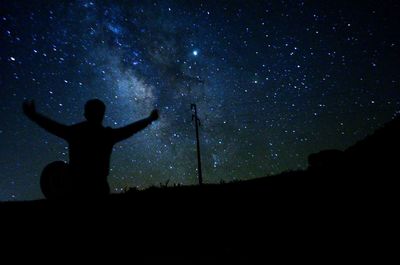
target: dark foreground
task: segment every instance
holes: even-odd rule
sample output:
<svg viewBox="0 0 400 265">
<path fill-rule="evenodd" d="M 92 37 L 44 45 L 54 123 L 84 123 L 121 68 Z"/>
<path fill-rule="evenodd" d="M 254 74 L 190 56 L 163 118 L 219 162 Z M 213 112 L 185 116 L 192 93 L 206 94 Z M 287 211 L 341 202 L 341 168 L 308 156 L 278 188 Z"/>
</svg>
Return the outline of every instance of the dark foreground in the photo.
<svg viewBox="0 0 400 265">
<path fill-rule="evenodd" d="M 15 260 L 28 259 L 30 263 L 46 261 L 56 264 L 95 263 L 103 262 L 138 264 L 281 264 L 374 263 L 381 264 L 396 261 L 396 257 L 398 193 L 398 158 L 396 154 L 400 148 L 398 137 L 400 131 L 399 120 L 395 119 L 370 136 L 344 151 L 328 150 L 309 156 L 309 169 L 303 171 L 289 172 L 274 176 L 243 182 L 225 184 L 184 187 L 154 188 L 143 191 L 131 191 L 121 195 L 113 195 L 102 200 L 37 201 L 0 203 L 2 252 L 3 260 L 8 254 Z"/>
<path fill-rule="evenodd" d="M 328 188 L 322 183 L 318 186 L 303 172 L 296 172 L 286 177 L 291 184 L 266 178 L 247 183 L 228 184 L 217 186 L 166 188 L 116 195 L 104 200 L 56 202 L 46 201 L 3 203 L 0 215 L 5 224 L 3 238 L 10 249 L 19 253 L 30 253 L 29 256 L 58 263 L 95 262 L 110 260 L 116 263 L 128 262 L 132 264 L 248 264 L 339 263 L 382 262 L 392 258 L 394 233 L 392 229 L 396 214 L 392 199 L 372 186 L 364 186 L 361 190 Z M 301 184 L 293 180 L 303 174 Z"/>
</svg>

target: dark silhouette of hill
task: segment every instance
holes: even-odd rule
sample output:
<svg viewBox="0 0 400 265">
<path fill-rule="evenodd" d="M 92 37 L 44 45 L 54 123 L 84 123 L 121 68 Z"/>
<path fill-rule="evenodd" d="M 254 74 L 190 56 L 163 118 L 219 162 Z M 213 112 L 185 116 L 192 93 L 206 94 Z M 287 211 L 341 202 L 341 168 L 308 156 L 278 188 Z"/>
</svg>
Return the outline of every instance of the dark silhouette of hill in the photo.
<svg viewBox="0 0 400 265">
<path fill-rule="evenodd" d="M 63 257 L 74 259 L 79 256 L 89 261 L 103 261 L 111 256 L 116 261 L 128 261 L 134 264 L 250 264 L 335 263 L 385 262 L 392 259 L 395 253 L 393 244 L 396 215 L 396 181 L 399 144 L 400 119 L 396 118 L 357 143 L 344 150 L 326 150 L 309 155 L 309 167 L 305 170 L 285 172 L 278 175 L 230 183 L 190 186 L 152 187 L 142 191 L 132 189 L 123 194 L 95 200 L 58 201 L 44 200 L 21 202 L 4 202 L 0 204 L 2 220 L 10 233 L 11 242 L 23 242 L 36 253 L 51 252 Z M 44 244 L 35 245 L 39 238 Z"/>
<path fill-rule="evenodd" d="M 338 150 L 321 151 L 320 153 L 310 155 L 309 160 L 310 168 L 316 168 L 320 167 L 322 171 L 327 171 L 334 170 L 339 172 L 348 171 L 352 173 L 367 173 L 363 178 L 367 177 L 377 178 L 372 174 L 388 173 L 392 173 L 397 170 L 396 159 L 397 161 L 396 154 L 399 150 L 400 144 L 399 134 L 400 130 L 400 119 L 397 117 L 380 128 L 373 133 L 342 152 Z M 352 176 L 358 178 L 361 174 L 357 174 Z"/>
</svg>

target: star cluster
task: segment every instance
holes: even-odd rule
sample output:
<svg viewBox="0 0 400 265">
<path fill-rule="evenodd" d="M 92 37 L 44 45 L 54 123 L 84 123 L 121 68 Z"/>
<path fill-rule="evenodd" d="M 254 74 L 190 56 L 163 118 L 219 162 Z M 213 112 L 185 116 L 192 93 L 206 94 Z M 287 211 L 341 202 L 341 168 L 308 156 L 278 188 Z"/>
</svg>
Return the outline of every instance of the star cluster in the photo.
<svg viewBox="0 0 400 265">
<path fill-rule="evenodd" d="M 210 183 L 253 178 L 306 167 L 308 154 L 327 148 L 343 149 L 364 137 L 399 113 L 400 103 L 398 64 L 400 60 L 399 16 L 400 4 L 395 1 L 207 1 L 80 1 L 2 1 L 0 5 L 1 66 L 0 129 L 1 161 L 0 200 L 40 199 L 39 178 L 42 168 L 53 160 L 68 160 L 68 148 L 65 142 L 47 133 L 22 115 L 21 106 L 23 99 L 34 99 L 39 112 L 65 124 L 72 124 L 83 120 L 83 105 L 88 99 L 99 98 L 107 104 L 105 126 L 119 127 L 147 116 L 154 107 L 160 109 L 160 119 L 149 127 L 114 147 L 109 178 L 113 192 L 118 193 L 129 187 L 143 188 L 161 183 L 180 184 L 197 184 L 195 131 L 190 104 L 196 103 L 201 122 L 200 133 L 204 181 Z"/>
</svg>

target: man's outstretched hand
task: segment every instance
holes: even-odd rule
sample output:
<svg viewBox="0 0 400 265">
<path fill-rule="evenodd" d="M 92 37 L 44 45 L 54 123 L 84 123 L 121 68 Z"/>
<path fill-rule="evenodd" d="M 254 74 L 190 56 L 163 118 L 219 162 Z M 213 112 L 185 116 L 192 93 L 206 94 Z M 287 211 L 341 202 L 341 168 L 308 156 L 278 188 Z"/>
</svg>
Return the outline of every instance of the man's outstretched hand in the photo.
<svg viewBox="0 0 400 265">
<path fill-rule="evenodd" d="M 151 121 L 154 121 L 158 119 L 159 117 L 159 113 L 157 109 L 154 109 L 151 113 L 149 117 Z"/>
<path fill-rule="evenodd" d="M 30 118 L 31 119 L 35 116 L 36 112 L 35 104 L 33 100 L 25 100 L 23 103 L 23 110 L 24 114 Z"/>
</svg>

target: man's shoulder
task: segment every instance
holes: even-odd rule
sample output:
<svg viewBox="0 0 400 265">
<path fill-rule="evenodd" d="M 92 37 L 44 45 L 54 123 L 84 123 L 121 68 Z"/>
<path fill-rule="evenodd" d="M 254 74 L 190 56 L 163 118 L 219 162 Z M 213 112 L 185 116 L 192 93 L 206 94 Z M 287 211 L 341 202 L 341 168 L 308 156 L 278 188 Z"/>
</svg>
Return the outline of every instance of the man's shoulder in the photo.
<svg viewBox="0 0 400 265">
<path fill-rule="evenodd" d="M 94 126 L 87 122 L 88 121 L 83 121 L 69 126 L 70 129 L 72 129 L 72 131 L 87 130 L 91 131 L 93 130 L 107 132 L 112 132 L 114 129 L 108 126 L 107 127 L 101 126 Z"/>
<path fill-rule="evenodd" d="M 70 127 L 72 129 L 77 129 L 87 127 L 87 122 L 80 122 L 78 123 L 73 124 L 71 125 L 67 127 Z"/>
</svg>

